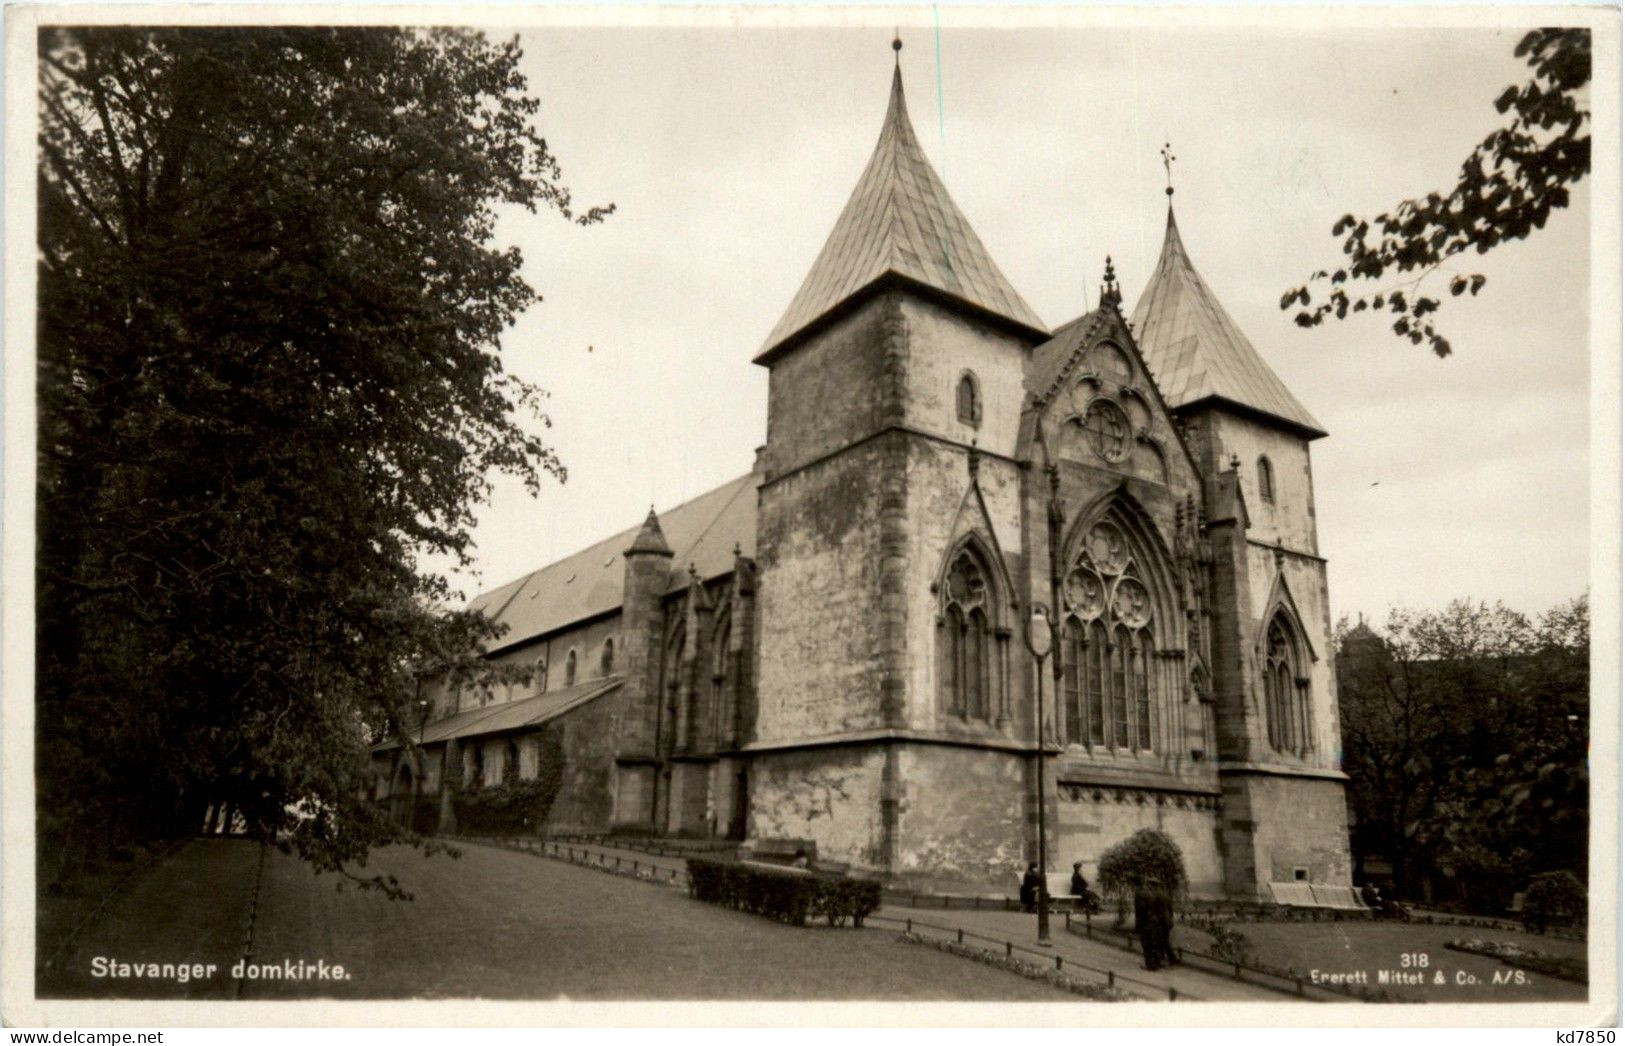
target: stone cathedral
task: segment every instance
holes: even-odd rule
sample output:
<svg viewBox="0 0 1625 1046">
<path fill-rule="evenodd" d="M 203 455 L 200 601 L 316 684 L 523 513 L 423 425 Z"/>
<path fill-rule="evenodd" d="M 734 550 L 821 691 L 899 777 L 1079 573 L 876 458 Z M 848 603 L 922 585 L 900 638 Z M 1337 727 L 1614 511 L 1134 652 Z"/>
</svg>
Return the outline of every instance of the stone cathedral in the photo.
<svg viewBox="0 0 1625 1046">
<path fill-rule="evenodd" d="M 1267 882 L 1350 883 L 1350 866 L 1324 558 L 1319 557 L 1309 444 L 1325 434 L 1228 315 L 1192 262 L 1170 206 L 1161 258 L 1129 314 L 1108 261 L 1098 308 L 1051 331 L 1003 276 L 929 164 L 911 125 L 897 72 L 875 151 L 799 290 L 753 360 L 770 371 L 767 436 L 751 473 L 477 598 L 475 606 L 510 626 L 490 658 L 533 665 L 531 685 L 434 692 L 415 751 L 383 746 L 375 753 L 379 798 L 454 827 L 456 794 L 535 776 L 552 760 L 562 779 L 547 830 L 731 838 L 748 847 L 799 845 L 861 873 L 918 883 L 1008 884 L 1036 850 L 1036 802 L 1046 803 L 1049 870 L 1085 864 L 1141 827 L 1160 827 L 1181 846 L 1195 896 L 1255 897 Z M 1025 637 L 1036 604 L 1053 620 L 1053 655 L 1038 669 Z M 1047 757 L 1035 781 L 1038 734 Z"/>
</svg>

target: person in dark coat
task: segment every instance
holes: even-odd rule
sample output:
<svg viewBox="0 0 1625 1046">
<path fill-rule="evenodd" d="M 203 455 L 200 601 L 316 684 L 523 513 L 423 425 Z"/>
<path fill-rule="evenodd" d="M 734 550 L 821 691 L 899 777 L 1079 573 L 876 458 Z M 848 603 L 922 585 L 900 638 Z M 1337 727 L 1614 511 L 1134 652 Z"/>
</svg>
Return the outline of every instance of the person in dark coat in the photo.
<svg viewBox="0 0 1625 1046">
<path fill-rule="evenodd" d="M 1098 907 L 1090 890 L 1086 878 L 1082 872 L 1082 860 L 1074 863 L 1070 887 L 1072 894 L 1078 898 L 1077 905 L 1080 910 L 1093 911 Z"/>
<path fill-rule="evenodd" d="M 1173 924 L 1172 895 L 1160 886 L 1136 891 L 1135 899 L 1136 917 L 1136 933 L 1140 940 L 1145 967 L 1149 970 L 1159 969 L 1164 966 L 1177 964 L 1178 960 L 1171 943 Z"/>
<path fill-rule="evenodd" d="M 1040 888 L 1042 884 L 1042 877 L 1036 862 L 1029 864 L 1021 882 L 1020 896 L 1023 912 L 1035 912 L 1038 901 Z"/>
</svg>

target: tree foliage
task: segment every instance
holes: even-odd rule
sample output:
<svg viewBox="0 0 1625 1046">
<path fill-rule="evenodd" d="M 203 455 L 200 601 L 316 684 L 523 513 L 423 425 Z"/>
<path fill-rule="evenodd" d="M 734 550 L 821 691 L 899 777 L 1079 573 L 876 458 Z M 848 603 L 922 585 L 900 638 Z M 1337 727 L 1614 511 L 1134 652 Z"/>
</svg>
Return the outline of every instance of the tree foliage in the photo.
<svg viewBox="0 0 1625 1046">
<path fill-rule="evenodd" d="M 1147 890 L 1161 890 L 1171 895 L 1180 893 L 1188 883 L 1182 855 L 1177 845 L 1164 833 L 1155 829 L 1141 829 L 1103 853 L 1098 863 L 1098 879 L 1103 893 L 1110 897 L 1123 897 Z"/>
<path fill-rule="evenodd" d="M 1448 356 L 1453 347 L 1434 325 L 1441 298 L 1422 292 L 1422 282 L 1467 250 L 1482 255 L 1505 241 L 1522 239 L 1544 227 L 1552 211 L 1568 206 L 1571 186 L 1589 174 L 1591 144 L 1586 90 L 1591 78 L 1591 38 L 1589 29 L 1543 28 L 1522 37 L 1514 52 L 1534 70 L 1528 83 L 1508 86 L 1494 102 L 1497 112 L 1510 115 L 1508 122 L 1485 138 L 1464 160 L 1454 189 L 1406 201 L 1371 220 L 1344 214 L 1332 228 L 1333 237 L 1341 237 L 1346 263 L 1333 271 L 1317 271 L 1308 283 L 1285 292 L 1280 302 L 1283 310 L 1298 308 L 1294 322 L 1306 328 L 1367 311 L 1392 315 L 1392 332 L 1418 345 L 1425 341 L 1439 357 Z M 1448 294 L 1476 296 L 1487 281 L 1483 273 L 1449 272 Z M 1409 277 L 1383 289 L 1370 289 L 1370 283 L 1392 276 Z"/>
<path fill-rule="evenodd" d="M 1462 880 L 1479 880 L 1503 902 L 1533 873 L 1563 868 L 1585 875 L 1589 816 L 1588 732 L 1589 618 L 1586 597 L 1557 606 L 1535 622 L 1503 606 L 1456 601 L 1438 613 L 1394 609 L 1381 631 L 1341 621 L 1337 635 L 1339 700 L 1356 850 L 1388 858 L 1399 890 L 1409 892 L 1422 877 L 1448 870 Z"/>
<path fill-rule="evenodd" d="M 535 122 L 540 109 L 518 67 L 520 48 L 465 31 L 356 28 L 165 29 L 97 27 L 45 29 L 39 39 L 38 808 L 43 880 L 63 878 L 119 838 L 165 836 L 193 829 L 208 803 L 226 803 L 323 869 L 338 870 L 398 834 L 369 803 L 368 744 L 416 728 L 422 680 L 488 671 L 477 654 L 494 630 L 480 614 L 439 610 L 456 594 L 419 564 L 432 553 L 468 563 L 472 512 L 497 472 L 519 477 L 530 489 L 565 470 L 524 417 L 545 423 L 539 390 L 502 370 L 498 338 L 538 295 L 520 276 L 520 252 L 493 243 L 498 208 L 548 209 L 590 225 L 609 209 L 577 210 Z"/>
</svg>

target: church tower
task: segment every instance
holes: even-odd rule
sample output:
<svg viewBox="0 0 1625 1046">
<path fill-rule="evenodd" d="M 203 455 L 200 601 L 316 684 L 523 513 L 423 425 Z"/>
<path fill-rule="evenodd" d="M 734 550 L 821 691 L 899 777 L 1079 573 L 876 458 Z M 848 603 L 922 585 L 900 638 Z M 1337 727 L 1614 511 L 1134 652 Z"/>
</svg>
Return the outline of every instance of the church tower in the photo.
<svg viewBox="0 0 1625 1046">
<path fill-rule="evenodd" d="M 1264 882 L 1349 883 L 1349 854 L 1325 561 L 1319 553 L 1309 444 L 1327 434 L 1265 362 L 1195 269 L 1175 221 L 1171 189 L 1163 252 L 1131 318 L 1135 336 L 1204 479 L 1211 590 L 1211 670 L 1221 791 L 1220 847 L 1227 891 L 1248 896 Z"/>
<path fill-rule="evenodd" d="M 1020 859 L 1027 829 L 1019 710 L 1026 678 L 1017 618 L 1021 517 L 1016 447 L 1028 354 L 1047 335 L 1042 322 L 1004 277 L 928 162 L 909 120 L 899 65 L 875 150 L 811 270 L 755 361 L 770 370 L 767 440 L 763 450 L 758 523 L 759 697 L 751 754 L 749 838 L 811 843 L 820 856 L 898 875 L 933 869 L 974 876 L 1007 875 Z M 975 680 L 956 700 L 939 700 L 944 670 Z M 941 630 L 955 629 L 957 665 L 939 663 Z"/>
</svg>

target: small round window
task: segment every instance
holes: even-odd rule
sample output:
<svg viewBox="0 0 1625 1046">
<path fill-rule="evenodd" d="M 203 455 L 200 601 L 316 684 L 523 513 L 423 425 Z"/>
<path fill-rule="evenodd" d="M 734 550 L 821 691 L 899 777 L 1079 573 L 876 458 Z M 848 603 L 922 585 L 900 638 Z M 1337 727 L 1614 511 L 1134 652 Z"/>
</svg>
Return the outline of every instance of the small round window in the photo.
<svg viewBox="0 0 1625 1046">
<path fill-rule="evenodd" d="M 1110 401 L 1100 399 L 1093 402 L 1089 407 L 1084 420 L 1084 429 L 1090 444 L 1097 453 L 1108 461 L 1115 462 L 1123 460 L 1129 451 L 1130 437 L 1130 427 L 1128 419 L 1122 409 Z"/>
</svg>

